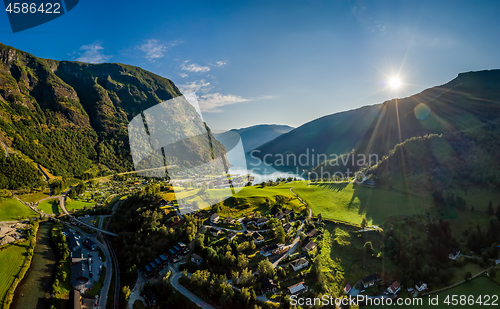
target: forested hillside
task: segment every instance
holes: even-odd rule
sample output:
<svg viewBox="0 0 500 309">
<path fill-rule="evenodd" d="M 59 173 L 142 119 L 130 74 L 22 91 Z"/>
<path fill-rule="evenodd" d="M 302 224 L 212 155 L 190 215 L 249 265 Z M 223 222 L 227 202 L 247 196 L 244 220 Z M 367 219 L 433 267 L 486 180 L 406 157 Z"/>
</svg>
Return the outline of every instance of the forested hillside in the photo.
<svg viewBox="0 0 500 309">
<path fill-rule="evenodd" d="M 10 153 L 18 153 L 43 166 L 56 176 L 81 177 L 91 177 L 92 166 L 101 164 L 117 172 L 134 170 L 130 153 L 127 126 L 130 120 L 141 112 L 161 102 L 182 95 L 177 87 L 169 80 L 136 67 L 120 64 L 89 64 L 77 62 L 59 61 L 38 58 L 22 51 L 0 44 L 0 143 L 2 151 L 0 155 L 0 187 L 15 188 L 33 186 L 42 178 L 35 165 L 28 166 L 20 156 L 12 155 L 5 157 L 4 148 Z M 206 162 L 211 155 L 211 150 L 194 152 L 195 159 Z M 223 147 L 215 141 L 213 147 L 218 151 L 222 151 Z M 197 114 L 193 108 L 186 117 L 193 117 Z M 22 166 L 21 171 L 13 166 Z M 14 177 L 19 179 L 15 181 L 10 180 Z"/>
<path fill-rule="evenodd" d="M 386 155 L 395 145 L 413 137 L 460 131 L 472 128 L 500 118 L 500 70 L 485 71 L 462 73 L 455 79 L 444 85 L 428 89 L 411 97 L 391 100 L 384 103 L 330 115 L 309 122 L 257 148 L 260 152 L 261 159 L 266 153 L 275 156 L 279 154 L 284 155 L 294 154 L 298 156 L 314 149 L 316 154 L 324 154 L 328 156 L 333 154 L 340 155 L 350 152 L 354 149 L 356 153 Z"/>
</svg>

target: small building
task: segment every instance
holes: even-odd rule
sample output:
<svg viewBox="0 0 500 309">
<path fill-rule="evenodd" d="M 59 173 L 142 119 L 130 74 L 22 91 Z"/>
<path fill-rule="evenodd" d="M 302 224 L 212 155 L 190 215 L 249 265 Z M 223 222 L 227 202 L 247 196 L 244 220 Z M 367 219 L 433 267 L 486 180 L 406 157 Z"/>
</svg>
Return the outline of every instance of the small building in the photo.
<svg viewBox="0 0 500 309">
<path fill-rule="evenodd" d="M 284 246 L 283 244 L 276 244 L 272 245 L 265 247 L 260 251 L 261 255 L 265 256 L 265 257 L 269 256 L 273 254 L 277 254 L 283 251 L 285 247 Z"/>
<path fill-rule="evenodd" d="M 297 295 L 305 292 L 308 290 L 306 284 L 305 286 L 305 282 L 300 282 L 287 288 L 289 294 L 292 295 Z"/>
<path fill-rule="evenodd" d="M 372 286 L 380 282 L 381 279 L 380 278 L 378 274 L 373 274 L 362 278 L 362 280 L 361 281 L 365 289 L 366 288 Z"/>
<path fill-rule="evenodd" d="M 277 288 L 277 284 L 274 283 L 272 279 L 268 278 L 266 278 L 262 281 L 261 286 L 261 290 L 262 294 L 266 294 L 270 292 L 276 292 Z"/>
<path fill-rule="evenodd" d="M 155 261 L 151 261 L 153 262 L 150 262 L 150 264 L 153 269 L 153 270 L 157 270 L 158 268 L 158 266 Z"/>
<path fill-rule="evenodd" d="M 276 213 L 275 216 L 276 219 L 280 220 L 284 219 L 285 216 L 283 212 L 280 211 Z"/>
<path fill-rule="evenodd" d="M 203 260 L 203 258 L 198 255 L 193 253 L 191 256 L 191 261 L 196 264 L 199 265 L 200 265 Z"/>
<path fill-rule="evenodd" d="M 311 241 L 309 241 L 304 247 L 303 245 L 303 250 L 307 252 L 310 252 L 316 249 L 317 246 L 315 242 Z"/>
<path fill-rule="evenodd" d="M 162 266 L 164 266 L 168 264 L 168 260 L 165 255 L 160 255 L 160 258 Z"/>
<path fill-rule="evenodd" d="M 258 232 L 254 232 L 252 235 L 252 237 L 254 244 L 259 244 L 263 242 L 264 242 L 265 238 Z"/>
<path fill-rule="evenodd" d="M 155 262 L 158 266 L 158 267 L 162 266 L 163 263 L 162 262 L 160 258 L 157 258 L 154 260 Z"/>
<path fill-rule="evenodd" d="M 312 238 L 316 236 L 319 232 L 317 229 L 313 229 L 309 231 L 306 234 L 307 237 Z"/>
<path fill-rule="evenodd" d="M 428 285 L 422 281 L 419 281 L 415 286 L 416 290 L 420 292 L 424 291 L 428 289 Z"/>
<path fill-rule="evenodd" d="M 260 227 L 264 225 L 268 222 L 268 219 L 264 217 L 262 218 L 261 218 L 257 220 L 255 225 L 258 227 Z"/>
<path fill-rule="evenodd" d="M 286 234 L 287 232 L 287 234 L 290 233 L 293 229 L 293 225 L 289 223 L 288 223 L 284 225 L 283 228 Z"/>
<path fill-rule="evenodd" d="M 347 284 L 344 289 L 344 293 L 347 294 L 351 291 L 352 288 L 350 284 Z"/>
<path fill-rule="evenodd" d="M 189 247 L 182 242 L 178 242 L 178 246 L 179 246 L 183 254 L 188 254 L 190 250 L 189 251 Z"/>
<path fill-rule="evenodd" d="M 400 291 L 401 288 L 399 282 L 397 281 L 395 281 L 387 288 L 387 292 L 391 294 L 395 294 Z"/>
<path fill-rule="evenodd" d="M 180 246 L 176 245 L 173 246 L 175 247 L 173 247 L 175 251 L 179 254 L 183 253 L 181 251 L 181 250 Z"/>
<path fill-rule="evenodd" d="M 454 249 L 449 255 L 449 259 L 454 260 L 455 260 L 459 257 L 461 252 L 457 249 Z"/>
<path fill-rule="evenodd" d="M 295 260 L 290 263 L 291 266 L 294 271 L 297 271 L 309 265 L 309 263 L 307 259 L 303 258 L 300 258 Z"/>
<path fill-rule="evenodd" d="M 224 224 L 233 225 L 235 224 L 236 220 L 230 216 L 226 217 L 223 221 Z"/>
<path fill-rule="evenodd" d="M 246 229 L 243 233 L 243 236 L 247 237 L 251 237 L 253 233 L 251 231 L 247 230 Z"/>
<path fill-rule="evenodd" d="M 217 229 L 214 228 L 210 229 L 209 233 L 213 236 L 218 237 L 222 232 L 222 231 L 218 229 Z"/>
<path fill-rule="evenodd" d="M 227 241 L 232 241 L 237 235 L 237 233 L 235 232 L 231 232 L 225 237 L 229 240 Z"/>
<path fill-rule="evenodd" d="M 216 224 L 219 223 L 220 218 L 218 214 L 216 213 L 212 214 L 210 217 L 210 221 L 212 224 Z"/>
<path fill-rule="evenodd" d="M 178 254 L 176 250 L 172 248 L 170 248 L 168 254 L 169 252 L 169 255 L 173 258 L 177 258 L 178 256 Z"/>
<path fill-rule="evenodd" d="M 150 289 L 146 289 L 143 294 L 143 296 L 149 306 L 154 306 L 156 303 L 156 296 L 152 290 Z"/>
</svg>

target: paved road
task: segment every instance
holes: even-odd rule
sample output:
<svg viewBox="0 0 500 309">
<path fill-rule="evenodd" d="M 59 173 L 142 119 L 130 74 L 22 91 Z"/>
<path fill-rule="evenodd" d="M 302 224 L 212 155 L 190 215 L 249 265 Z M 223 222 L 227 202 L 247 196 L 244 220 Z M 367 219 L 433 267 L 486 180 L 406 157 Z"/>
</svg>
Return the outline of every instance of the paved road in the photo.
<svg viewBox="0 0 500 309">
<path fill-rule="evenodd" d="M 73 220 L 85 226 L 102 233 L 108 235 L 113 236 L 117 236 L 117 234 L 101 229 L 98 228 L 84 222 L 77 219 L 71 214 L 69 212 L 66 208 L 65 205 L 66 198 L 69 193 L 74 187 L 72 187 L 65 191 L 63 195 L 58 196 L 60 202 L 60 206 L 63 212 L 67 215 Z"/>
<path fill-rule="evenodd" d="M 200 307 L 204 309 L 215 309 L 215 307 L 214 307 L 203 300 L 191 292 L 179 283 L 179 279 L 181 278 L 182 274 L 181 272 L 175 272 L 177 273 L 172 272 L 173 274 L 171 277 L 171 282 L 172 286 L 182 294 L 185 296 L 194 303 Z"/>
</svg>

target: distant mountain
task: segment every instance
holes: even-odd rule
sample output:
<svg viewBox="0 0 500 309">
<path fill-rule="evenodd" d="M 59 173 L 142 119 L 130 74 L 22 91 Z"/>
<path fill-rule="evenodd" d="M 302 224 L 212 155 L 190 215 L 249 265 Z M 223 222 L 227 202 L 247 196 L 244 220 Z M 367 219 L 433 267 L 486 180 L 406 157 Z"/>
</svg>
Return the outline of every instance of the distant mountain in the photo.
<svg viewBox="0 0 500 309">
<path fill-rule="evenodd" d="M 38 183 L 41 175 L 35 163 L 40 164 L 56 176 L 79 177 L 90 177 L 96 164 L 104 165 L 117 172 L 133 170 L 127 127 L 130 120 L 152 106 L 181 95 L 177 87 L 169 80 L 137 67 L 120 64 L 91 64 L 76 62 L 42 59 L 0 43 L 0 146 L 0 188 L 15 188 L 32 186 Z M 205 162 L 211 159 L 212 151 L 196 147 L 199 140 L 192 139 L 183 143 L 179 143 L 173 148 L 188 154 L 190 162 Z M 187 118 L 191 119 L 200 118 L 191 105 L 181 107 L 177 104 L 171 108 L 183 109 L 183 115 L 170 119 L 168 125 Z M 225 149 L 220 143 L 213 142 L 213 149 L 217 154 Z M 183 127 L 184 132 L 189 132 L 190 128 Z"/>
<path fill-rule="evenodd" d="M 357 109 L 326 116 L 307 123 L 257 148 L 260 152 L 260 158 L 269 153 L 268 160 L 271 164 L 274 157 L 294 154 L 297 158 L 301 154 L 310 153 L 314 150 L 314 154 L 326 154 L 329 159 L 332 154 L 341 155 L 353 151 L 357 154 L 376 154 L 380 157 L 387 155 L 394 146 L 410 138 L 414 137 L 460 131 L 500 119 L 500 70 L 460 73 L 457 78 L 444 85 L 431 88 L 413 96 L 401 99 L 394 99 L 377 105 L 361 107 Z M 309 167 L 318 166 L 317 162 L 309 161 Z"/>
<path fill-rule="evenodd" d="M 224 139 L 224 135 L 228 135 L 228 132 L 235 132 L 239 134 L 241 138 L 246 153 L 276 138 L 277 137 L 294 129 L 293 127 L 286 125 L 264 124 L 266 125 L 257 125 L 249 127 L 238 129 L 233 129 L 229 131 L 221 133 L 214 134 L 216 138 Z"/>
</svg>

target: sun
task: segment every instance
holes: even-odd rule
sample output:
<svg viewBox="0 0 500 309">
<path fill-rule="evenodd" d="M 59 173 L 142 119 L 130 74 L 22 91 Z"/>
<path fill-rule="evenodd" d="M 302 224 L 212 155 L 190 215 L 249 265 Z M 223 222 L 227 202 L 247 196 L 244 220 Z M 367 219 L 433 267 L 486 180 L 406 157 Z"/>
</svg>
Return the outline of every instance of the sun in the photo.
<svg viewBox="0 0 500 309">
<path fill-rule="evenodd" d="M 394 77 L 390 79 L 388 83 L 389 87 L 395 90 L 401 87 L 402 83 L 400 79 L 398 77 Z"/>
</svg>

